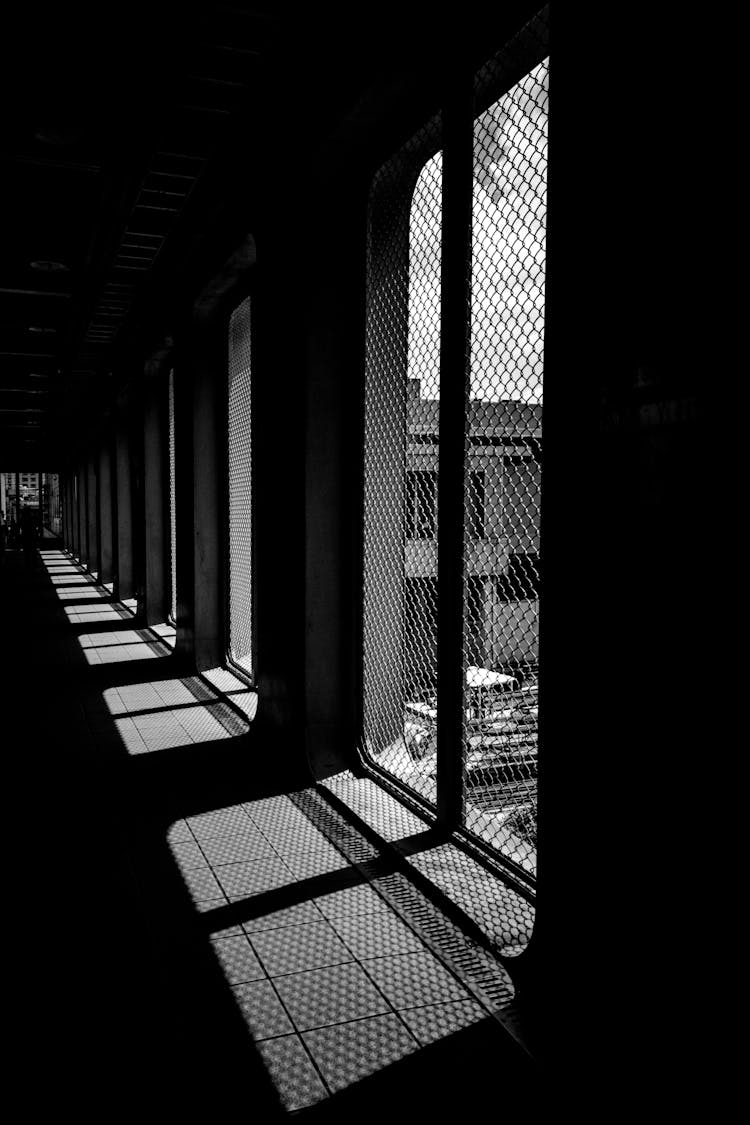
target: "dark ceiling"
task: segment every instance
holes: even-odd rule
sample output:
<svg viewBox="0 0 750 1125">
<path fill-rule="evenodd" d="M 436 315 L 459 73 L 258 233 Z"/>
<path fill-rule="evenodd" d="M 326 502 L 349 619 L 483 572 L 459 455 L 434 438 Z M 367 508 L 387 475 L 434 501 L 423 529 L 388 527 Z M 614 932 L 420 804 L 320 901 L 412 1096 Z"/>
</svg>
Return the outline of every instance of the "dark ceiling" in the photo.
<svg viewBox="0 0 750 1125">
<path fill-rule="evenodd" d="M 312 138 L 347 137 L 347 116 L 367 124 L 382 118 L 384 108 L 397 108 L 404 90 L 426 88 L 441 66 L 440 41 L 456 46 L 456 27 L 448 37 L 432 16 L 413 7 L 409 27 L 395 5 L 381 6 L 370 17 L 357 5 L 290 6 L 239 2 L 206 4 L 197 12 L 181 4 L 135 1 L 115 9 L 89 4 L 41 6 L 30 3 L 4 27 L 2 165 L 0 292 L 0 464 L 4 470 L 55 470 L 68 445 L 112 394 L 116 352 L 157 290 L 184 265 L 185 256 L 216 202 L 217 167 L 232 185 L 225 198 L 237 200 L 239 179 L 245 208 L 252 210 L 252 155 L 267 153 L 270 136 L 278 145 L 281 122 L 303 158 Z M 528 4 L 505 4 L 501 10 L 511 27 Z M 234 178 L 230 156 L 241 136 L 245 159 Z"/>
</svg>

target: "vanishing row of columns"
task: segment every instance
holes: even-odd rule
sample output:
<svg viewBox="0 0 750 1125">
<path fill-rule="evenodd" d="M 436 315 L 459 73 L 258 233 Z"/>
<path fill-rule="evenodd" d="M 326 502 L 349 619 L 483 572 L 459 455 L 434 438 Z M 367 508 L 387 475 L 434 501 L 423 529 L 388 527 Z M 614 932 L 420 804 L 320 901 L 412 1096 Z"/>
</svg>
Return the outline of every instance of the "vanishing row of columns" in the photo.
<svg viewBox="0 0 750 1125">
<path fill-rule="evenodd" d="M 63 500 L 62 533 L 64 545 L 101 584 L 112 584 L 116 600 L 136 599 L 138 621 L 145 626 L 163 622 L 171 615 L 172 601 L 170 534 L 168 387 L 175 356 L 170 354 L 148 362 L 142 377 L 129 386 L 88 444 L 75 455 L 60 476 Z M 221 490 L 226 471 L 224 461 L 226 454 L 217 441 L 218 390 L 214 367 L 194 352 L 175 368 L 175 423 L 179 486 L 176 490 L 177 554 L 177 653 L 189 655 L 199 669 L 218 665 L 224 656 Z"/>
</svg>

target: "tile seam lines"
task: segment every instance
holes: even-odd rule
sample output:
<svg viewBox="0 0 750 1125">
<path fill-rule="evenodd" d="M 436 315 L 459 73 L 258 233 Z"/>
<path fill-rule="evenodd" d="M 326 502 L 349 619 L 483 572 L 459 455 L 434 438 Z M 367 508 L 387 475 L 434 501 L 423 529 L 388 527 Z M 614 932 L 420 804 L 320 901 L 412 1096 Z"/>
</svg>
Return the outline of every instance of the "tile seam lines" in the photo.
<svg viewBox="0 0 750 1125">
<path fill-rule="evenodd" d="M 325 918 L 326 922 L 339 939 L 350 954 L 352 958 L 352 961 L 342 963 L 347 964 L 351 964 L 353 963 L 359 965 L 366 977 L 379 995 L 382 997 L 383 1002 L 387 1005 L 387 1009 L 395 1015 L 401 1025 L 406 1031 L 410 1038 L 415 1041 L 419 1047 L 419 1045 L 410 1029 L 403 1019 L 400 1017 L 398 1012 L 385 995 L 377 983 L 367 971 L 360 959 L 356 956 L 347 943 L 344 937 L 336 931 L 334 926 Z M 286 1014 L 296 1031 L 300 1034 L 300 1031 L 292 1015 L 292 1014 L 284 1003 L 282 998 L 273 983 L 273 978 L 267 975 L 267 978 L 270 982 Z M 265 972 L 267 973 L 260 951 L 256 948 L 251 939 L 249 934 L 245 934 L 246 938 L 250 943 L 252 949 L 262 966 Z M 312 972 L 317 971 L 314 969 L 312 970 L 301 970 L 297 973 L 284 974 L 284 978 L 306 972 Z M 415 932 L 412 927 L 408 928 L 415 933 L 416 938 L 420 941 L 422 941 L 420 934 Z M 350 863 L 345 854 L 341 853 L 345 862 Z M 294 882 L 299 882 L 300 880 L 298 877 L 293 875 Z M 257 822 L 254 822 L 265 838 L 268 839 L 259 827 L 258 827 Z M 283 857 L 279 855 L 275 848 L 273 849 L 282 861 L 283 863 Z M 463 982 L 457 977 L 459 985 L 463 987 Z M 252 820 L 251 814 L 247 813 L 245 814 Z M 482 1003 L 482 1007 L 486 1009 L 486 1005 Z M 427 947 L 428 952 L 434 952 Z M 196 840 L 200 848 L 200 843 Z M 269 839 L 270 846 L 273 847 Z M 397 915 L 399 913 L 394 911 Z M 423 944 L 427 944 L 423 942 Z"/>
<path fill-rule="evenodd" d="M 351 960 L 336 963 L 332 966 L 320 966 L 319 968 L 335 967 L 336 964 L 357 964 L 387 1006 L 390 1013 L 394 1014 L 409 1036 L 420 1046 L 412 1032 L 396 1008 L 382 990 L 363 962 L 367 960 L 376 960 L 379 956 L 392 957 L 407 957 L 409 953 L 374 954 L 371 958 L 362 958 L 355 953 L 347 942 L 346 937 L 338 931 L 333 923 L 325 919 L 328 925 L 351 956 Z M 271 978 L 269 971 L 266 967 L 261 951 L 253 943 L 251 935 L 245 934 L 252 948 L 268 977 L 288 1017 L 297 1032 L 301 1034 L 301 1030 L 297 1025 L 292 1014 L 284 1003 L 282 998 L 273 984 L 274 979 L 287 979 L 307 973 L 317 971 L 317 968 L 296 970 L 289 973 L 278 974 Z M 440 957 L 435 957 L 438 962 L 455 977 L 460 987 L 464 989 L 467 994 L 463 999 L 472 999 L 479 1003 L 482 1008 L 490 1017 L 494 1014 L 484 1000 L 476 995 L 474 990 L 467 987 L 465 980 L 460 976 Z M 435 952 L 430 946 L 412 926 L 407 926 L 416 938 L 424 947 L 427 952 L 435 956 Z M 349 1021 L 335 1021 L 334 1024 L 328 1024 L 320 1026 L 336 1026 L 340 1023 Z M 397 910 L 393 912 L 403 921 Z M 309 1028 L 304 1030 L 313 1030 Z"/>
<path fill-rule="evenodd" d="M 409 916 L 404 914 L 400 906 L 396 905 L 392 896 L 370 882 L 368 875 L 364 872 L 360 863 L 349 858 L 339 847 L 335 849 L 340 852 L 344 861 L 355 868 L 363 877 L 364 883 L 370 886 L 386 903 L 393 912 L 436 959 L 457 981 L 460 986 L 465 989 L 471 998 L 477 1001 L 486 1012 L 507 1030 L 507 1026 L 502 1019 L 497 1009 L 497 1002 L 487 995 L 484 988 L 478 985 L 472 980 L 467 978 L 467 972 L 459 968 L 445 952 L 431 940 L 425 936 L 421 929 L 417 927 Z M 245 812 L 253 822 L 272 848 L 278 857 L 284 862 L 283 858 L 257 822 L 252 818 L 252 814 Z M 358 835 L 353 826 L 345 824 L 349 837 Z M 377 984 L 362 965 L 363 970 L 376 988 L 383 995 Z M 333 819 L 334 810 L 324 808 L 324 812 L 328 814 L 327 819 Z M 295 882 L 299 882 L 300 878 L 292 873 Z M 367 846 L 371 846 L 365 837 L 361 837 Z M 352 953 L 355 962 L 361 964 L 358 958 Z M 348 950 L 345 939 L 338 935 Z M 304 818 L 312 824 L 309 817 Z M 304 812 L 299 810 L 304 817 Z M 441 917 L 440 924 L 444 921 Z M 418 888 L 414 887 L 418 894 Z"/>
<path fill-rule="evenodd" d="M 394 900 L 394 895 L 380 887 L 374 886 L 374 890 L 383 897 L 388 905 L 437 959 L 480 1004 L 488 1013 L 497 1022 L 527 1051 L 526 1044 L 518 1040 L 517 1032 L 504 1021 L 496 1000 L 487 994 L 484 987 L 469 979 L 466 972 L 453 963 L 453 959 L 440 948 L 430 937 L 425 935 L 423 929 L 418 927 Z M 350 838 L 358 835 L 367 846 L 371 842 L 353 826 L 346 825 Z M 419 889 L 415 884 L 410 881 L 412 889 L 432 907 L 431 914 L 439 910 Z M 439 912 L 441 916 L 435 923 L 439 925 L 451 924 L 451 919 Z M 350 864 L 363 874 L 362 865 L 359 861 L 347 859 Z M 461 935 L 466 943 L 467 952 L 471 953 L 466 935 Z M 336 811 L 324 806 L 324 813 L 329 814 Z M 323 798 L 316 792 L 318 802 L 323 803 Z M 387 847 L 389 842 L 383 841 Z"/>
</svg>

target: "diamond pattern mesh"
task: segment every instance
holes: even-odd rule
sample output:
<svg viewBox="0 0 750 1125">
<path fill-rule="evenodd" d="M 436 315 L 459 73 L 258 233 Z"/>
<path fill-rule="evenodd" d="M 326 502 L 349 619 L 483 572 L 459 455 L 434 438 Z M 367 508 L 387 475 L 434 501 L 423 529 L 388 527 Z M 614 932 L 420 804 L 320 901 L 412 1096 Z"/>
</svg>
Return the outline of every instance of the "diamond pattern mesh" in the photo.
<svg viewBox="0 0 750 1125">
<path fill-rule="evenodd" d="M 543 360 L 548 64 L 545 59 L 475 120 L 471 324 L 471 379 L 466 536 L 467 581 L 465 769 L 467 827 L 525 867 L 535 869 L 536 827 L 537 707 L 540 459 Z"/>
<path fill-rule="evenodd" d="M 229 326 L 228 401 L 229 533 L 229 653 L 233 661 L 247 672 L 252 673 L 252 456 L 251 431 L 251 298 L 247 297 L 232 313 Z"/>
<path fill-rule="evenodd" d="M 439 418 L 441 197 L 442 174 L 437 123 L 432 123 L 379 171 L 371 193 L 368 250 L 368 286 L 364 488 L 365 506 L 364 551 L 364 659 L 363 714 L 364 751 L 375 763 L 429 799 L 435 800 L 434 775 L 414 768 L 410 707 L 421 708 L 436 717 L 437 555 L 437 448 L 424 445 L 413 448 L 411 434 L 424 418 L 436 434 Z"/>
<path fill-rule="evenodd" d="M 170 611 L 169 618 L 172 623 L 176 623 L 177 605 L 176 562 L 176 470 L 175 447 L 175 414 L 174 391 L 174 370 L 169 373 L 168 394 L 168 420 L 169 502 L 170 540 Z"/>
<path fill-rule="evenodd" d="M 464 509 L 465 615 L 463 663 L 466 673 L 464 742 L 465 826 L 532 876 L 536 869 L 537 681 L 546 188 L 547 60 L 542 62 L 546 17 L 541 15 L 477 75 L 475 87 L 480 108 L 474 124 L 474 171 L 471 254 L 470 387 Z M 436 694 L 438 491 L 442 172 L 438 124 L 432 122 L 380 171 L 372 188 L 369 219 L 367 352 L 365 407 L 363 751 L 372 762 L 430 801 L 436 800 L 436 732 L 439 701 Z M 508 91 L 489 106 L 491 89 Z"/>
</svg>

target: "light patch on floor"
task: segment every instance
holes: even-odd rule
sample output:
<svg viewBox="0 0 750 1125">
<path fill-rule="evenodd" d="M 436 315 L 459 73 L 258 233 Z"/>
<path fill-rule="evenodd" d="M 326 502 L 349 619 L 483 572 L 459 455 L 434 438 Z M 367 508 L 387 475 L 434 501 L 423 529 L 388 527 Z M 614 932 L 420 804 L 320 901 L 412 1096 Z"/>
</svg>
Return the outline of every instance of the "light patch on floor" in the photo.
<svg viewBox="0 0 750 1125">
<path fill-rule="evenodd" d="M 290 1112 L 321 1101 L 437 1041 L 490 1018 L 491 1013 L 451 968 L 437 957 L 416 928 L 398 914 L 291 797 L 282 795 L 208 811 L 171 824 L 166 839 L 203 923 L 217 912 L 216 927 L 209 927 L 214 954 L 283 1104 Z M 401 812 L 391 827 L 391 837 L 414 824 Z M 241 910 L 230 925 L 222 920 L 222 910 L 231 905 Z M 304 883 L 317 874 L 322 882 L 316 892 Z"/>
</svg>

